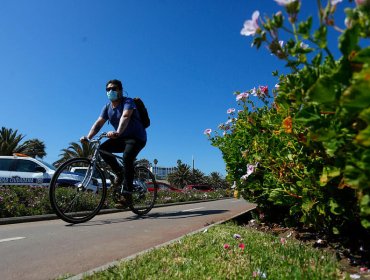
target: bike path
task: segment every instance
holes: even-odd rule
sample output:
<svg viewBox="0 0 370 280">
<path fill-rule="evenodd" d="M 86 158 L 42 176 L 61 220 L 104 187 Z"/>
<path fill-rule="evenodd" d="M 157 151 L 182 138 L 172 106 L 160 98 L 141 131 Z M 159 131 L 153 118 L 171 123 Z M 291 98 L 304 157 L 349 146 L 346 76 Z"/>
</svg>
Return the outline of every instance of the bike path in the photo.
<svg viewBox="0 0 370 280">
<path fill-rule="evenodd" d="M 140 218 L 128 211 L 97 216 L 92 220 L 83 224 L 70 225 L 60 220 L 56 220 L 4 225 L 0 227 L 1 240 L 15 238 L 11 241 L 0 243 L 0 269 L 1 279 L 54 279 L 63 275 L 77 275 L 72 279 L 79 279 L 83 273 L 104 269 L 120 260 L 134 257 L 138 254 L 180 238 L 188 234 L 202 230 L 211 225 L 228 220 L 254 209 L 256 205 L 241 199 L 226 199 L 214 201 L 154 208 L 147 216 Z"/>
</svg>

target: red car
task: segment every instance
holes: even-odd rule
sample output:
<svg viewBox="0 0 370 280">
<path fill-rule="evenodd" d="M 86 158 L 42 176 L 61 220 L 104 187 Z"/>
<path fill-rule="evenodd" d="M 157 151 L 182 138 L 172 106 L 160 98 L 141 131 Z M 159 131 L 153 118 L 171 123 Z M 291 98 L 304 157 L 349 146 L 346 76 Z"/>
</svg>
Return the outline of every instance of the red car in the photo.
<svg viewBox="0 0 370 280">
<path fill-rule="evenodd" d="M 157 182 L 158 187 L 158 191 L 163 191 L 178 192 L 182 192 L 182 190 L 180 189 L 178 189 L 166 183 L 161 182 Z M 154 183 L 150 182 L 148 184 L 148 189 L 149 191 L 153 191 L 153 187 L 151 185 Z"/>
<path fill-rule="evenodd" d="M 193 185 L 188 185 L 184 187 L 183 191 L 192 191 L 190 190 L 205 192 L 210 192 L 215 190 L 209 185 L 205 184 L 195 184 Z"/>
</svg>

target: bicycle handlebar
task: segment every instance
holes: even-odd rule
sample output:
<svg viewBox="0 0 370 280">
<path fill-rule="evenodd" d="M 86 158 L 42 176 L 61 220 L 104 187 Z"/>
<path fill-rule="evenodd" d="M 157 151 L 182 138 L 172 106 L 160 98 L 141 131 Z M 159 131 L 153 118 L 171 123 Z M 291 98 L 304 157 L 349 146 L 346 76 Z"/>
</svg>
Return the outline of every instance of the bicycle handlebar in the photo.
<svg viewBox="0 0 370 280">
<path fill-rule="evenodd" d="M 108 133 L 104 132 L 102 133 L 98 136 L 92 139 L 88 139 L 85 135 L 84 139 L 90 143 L 98 142 L 103 138 L 107 138 L 107 134 Z"/>
</svg>

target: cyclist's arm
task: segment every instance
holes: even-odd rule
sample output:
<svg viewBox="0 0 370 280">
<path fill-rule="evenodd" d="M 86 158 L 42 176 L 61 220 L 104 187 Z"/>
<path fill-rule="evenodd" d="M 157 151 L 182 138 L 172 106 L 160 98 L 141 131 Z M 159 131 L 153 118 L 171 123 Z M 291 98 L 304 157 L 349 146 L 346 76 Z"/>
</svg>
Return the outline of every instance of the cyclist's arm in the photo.
<svg viewBox="0 0 370 280">
<path fill-rule="evenodd" d="M 133 112 L 133 109 L 128 109 L 130 110 L 124 110 L 120 119 L 119 124 L 117 131 L 116 131 L 118 135 L 121 135 L 123 133 L 127 126 L 130 120 L 131 116 Z"/>
<path fill-rule="evenodd" d="M 106 120 L 101 117 L 99 117 L 93 125 L 90 130 L 90 131 L 87 136 L 88 139 L 92 139 L 100 130 L 103 126 L 105 124 Z"/>
</svg>

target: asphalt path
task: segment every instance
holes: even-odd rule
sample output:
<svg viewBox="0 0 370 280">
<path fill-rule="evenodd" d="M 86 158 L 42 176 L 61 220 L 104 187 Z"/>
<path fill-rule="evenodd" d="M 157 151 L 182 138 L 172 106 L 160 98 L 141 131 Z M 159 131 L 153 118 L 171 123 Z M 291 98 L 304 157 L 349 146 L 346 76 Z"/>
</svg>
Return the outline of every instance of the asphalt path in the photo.
<svg viewBox="0 0 370 280">
<path fill-rule="evenodd" d="M 59 220 L 54 220 L 3 225 L 0 226 L 0 280 L 15 279 L 38 279 L 53 279 L 65 275 L 76 275 L 109 265 L 109 263 L 126 258 L 179 238 L 187 234 L 204 229 L 205 227 L 231 219 L 255 208 L 254 204 L 249 203 L 242 199 L 226 199 L 192 204 L 175 205 L 153 209 L 148 215 L 141 218 L 129 211 L 97 216 L 92 220 L 83 224 L 71 225 Z"/>
</svg>

